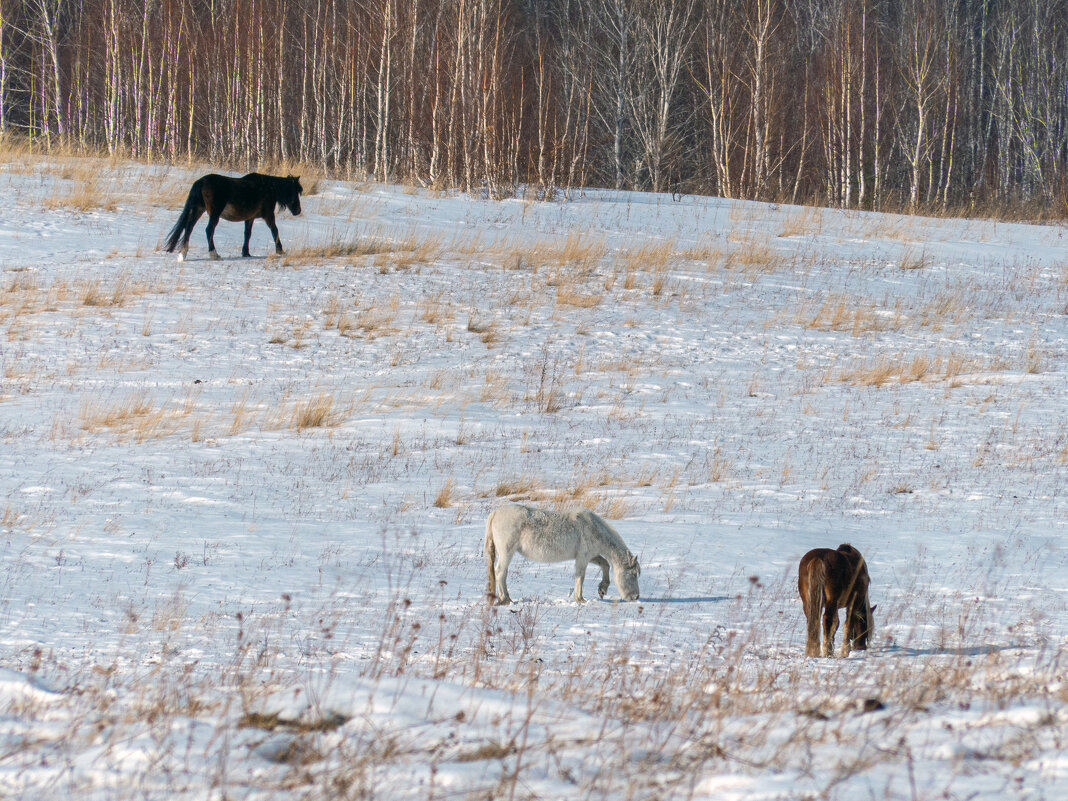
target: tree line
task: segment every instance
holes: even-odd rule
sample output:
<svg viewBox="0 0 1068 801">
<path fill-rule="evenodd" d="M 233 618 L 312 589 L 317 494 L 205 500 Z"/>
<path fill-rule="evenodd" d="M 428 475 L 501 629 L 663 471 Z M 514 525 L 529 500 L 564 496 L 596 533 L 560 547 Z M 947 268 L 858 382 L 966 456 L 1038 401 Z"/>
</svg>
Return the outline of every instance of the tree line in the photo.
<svg viewBox="0 0 1068 801">
<path fill-rule="evenodd" d="M 868 208 L 936 209 L 1029 206 L 1064 211 L 1068 148 L 1068 0 L 0 0 L 0 134 L 103 148 L 145 159 L 201 159 L 240 166 L 299 160 L 339 173 L 501 194 L 522 184 L 547 194 L 590 185 Z"/>
</svg>

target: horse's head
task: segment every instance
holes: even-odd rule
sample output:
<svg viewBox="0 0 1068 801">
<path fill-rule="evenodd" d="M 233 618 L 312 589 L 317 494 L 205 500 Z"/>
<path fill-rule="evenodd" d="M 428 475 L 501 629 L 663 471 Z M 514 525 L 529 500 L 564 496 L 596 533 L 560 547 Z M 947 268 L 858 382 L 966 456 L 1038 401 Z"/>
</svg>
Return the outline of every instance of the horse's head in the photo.
<svg viewBox="0 0 1068 801">
<path fill-rule="evenodd" d="M 623 600 L 628 601 L 638 600 L 639 595 L 638 578 L 641 572 L 640 565 L 636 556 L 631 554 L 616 571 L 616 585 Z"/>
<path fill-rule="evenodd" d="M 867 597 L 863 597 L 861 601 L 850 612 L 847 627 L 846 635 L 851 644 L 851 648 L 857 650 L 867 650 L 869 638 L 874 635 L 874 612 L 877 605 L 868 605 Z"/>
<path fill-rule="evenodd" d="M 283 205 L 296 217 L 301 214 L 300 196 L 303 191 L 299 178 L 295 176 L 288 176 L 285 180 L 285 191 L 279 197 L 279 202 Z"/>
</svg>

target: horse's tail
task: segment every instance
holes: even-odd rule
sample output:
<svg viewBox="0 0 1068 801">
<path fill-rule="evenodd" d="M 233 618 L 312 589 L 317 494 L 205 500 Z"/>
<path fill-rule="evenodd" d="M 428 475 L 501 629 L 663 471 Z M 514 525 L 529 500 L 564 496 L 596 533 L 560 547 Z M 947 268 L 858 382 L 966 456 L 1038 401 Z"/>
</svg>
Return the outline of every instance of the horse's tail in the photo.
<svg viewBox="0 0 1068 801">
<path fill-rule="evenodd" d="M 487 559 L 487 595 L 492 597 L 496 595 L 497 590 L 496 585 L 495 566 L 496 558 L 496 547 L 493 540 L 492 532 L 493 518 L 496 513 L 495 509 L 488 517 L 486 522 L 484 546 Z"/>
<path fill-rule="evenodd" d="M 201 191 L 201 179 L 198 179 L 191 188 L 184 207 L 177 222 L 168 233 L 165 245 L 166 252 L 173 252 L 183 238 L 183 232 L 185 232 L 184 241 L 188 243 L 190 224 L 193 220 Z"/>
<path fill-rule="evenodd" d="M 826 566 L 822 559 L 816 559 L 808 564 L 807 587 L 803 600 L 804 610 L 806 618 L 806 655 L 819 656 L 820 635 L 822 616 L 822 608 L 827 578 Z"/>
</svg>

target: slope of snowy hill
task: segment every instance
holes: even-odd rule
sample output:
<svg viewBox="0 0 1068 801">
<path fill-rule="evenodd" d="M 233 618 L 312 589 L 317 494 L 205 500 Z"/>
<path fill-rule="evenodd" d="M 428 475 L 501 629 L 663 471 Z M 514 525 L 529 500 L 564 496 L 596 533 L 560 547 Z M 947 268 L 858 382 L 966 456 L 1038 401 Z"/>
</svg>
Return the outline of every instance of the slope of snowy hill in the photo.
<svg viewBox="0 0 1068 801">
<path fill-rule="evenodd" d="M 303 216 L 278 215 L 286 256 L 275 259 L 264 223 L 254 228 L 251 259 L 239 258 L 242 226 L 221 222 L 215 237 L 222 261 L 208 262 L 201 221 L 184 264 L 157 249 L 200 171 L 88 159 L 9 160 L 0 164 L 0 791 L 5 798 L 366 798 L 1053 799 L 1068 796 L 1068 555 L 1064 540 L 1068 506 L 1068 246 L 1061 227 L 923 218 L 597 191 L 554 202 L 498 201 L 401 187 L 307 179 Z M 485 515 L 504 501 L 591 508 L 610 520 L 641 561 L 641 600 L 571 602 L 572 565 L 512 562 L 509 608 L 486 605 Z M 806 659 L 796 563 L 808 548 L 853 543 L 868 559 L 877 627 L 872 649 L 841 659 Z"/>
</svg>

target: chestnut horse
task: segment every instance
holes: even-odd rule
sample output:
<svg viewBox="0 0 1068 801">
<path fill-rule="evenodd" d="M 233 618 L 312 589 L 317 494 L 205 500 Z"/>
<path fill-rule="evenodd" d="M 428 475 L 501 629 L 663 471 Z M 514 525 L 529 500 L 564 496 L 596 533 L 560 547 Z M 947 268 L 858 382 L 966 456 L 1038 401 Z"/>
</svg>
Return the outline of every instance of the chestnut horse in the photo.
<svg viewBox="0 0 1068 801">
<path fill-rule="evenodd" d="M 824 548 L 813 549 L 803 556 L 799 565 L 798 590 L 802 601 L 807 624 L 806 656 L 832 656 L 833 641 L 839 625 L 838 608 L 846 608 L 846 630 L 841 652 L 843 657 L 848 656 L 850 649 L 867 650 L 869 637 L 874 633 L 874 606 L 869 604 L 869 576 L 864 559 L 858 550 L 849 544 L 842 544 L 835 550 Z M 821 617 L 823 636 L 822 652 L 820 646 Z"/>
<path fill-rule="evenodd" d="M 303 190 L 298 177 L 281 177 L 251 173 L 239 178 L 234 178 L 210 173 L 194 182 L 178 221 L 168 234 L 165 250 L 172 253 L 180 244 L 179 262 L 184 260 L 193 227 L 206 210 L 209 215 L 207 226 L 208 256 L 212 259 L 219 259 L 213 239 L 215 229 L 220 218 L 230 221 L 243 221 L 245 225 L 242 256 L 249 257 L 249 244 L 253 223 L 256 218 L 264 219 L 273 236 L 277 255 L 283 252 L 275 221 L 276 206 L 286 207 L 294 216 L 301 214 L 300 197 Z"/>
</svg>

